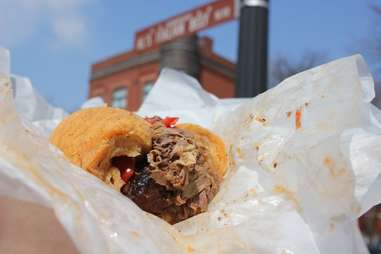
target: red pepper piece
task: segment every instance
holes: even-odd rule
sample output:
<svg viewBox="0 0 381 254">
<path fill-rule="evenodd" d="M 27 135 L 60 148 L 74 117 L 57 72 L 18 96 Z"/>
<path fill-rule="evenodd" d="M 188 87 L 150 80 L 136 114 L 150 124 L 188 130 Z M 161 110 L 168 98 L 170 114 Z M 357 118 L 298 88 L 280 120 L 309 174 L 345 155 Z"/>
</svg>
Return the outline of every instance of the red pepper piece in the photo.
<svg viewBox="0 0 381 254">
<path fill-rule="evenodd" d="M 128 168 L 122 173 L 121 179 L 122 177 L 123 181 L 127 183 L 134 174 L 134 171 L 132 169 Z"/>
<path fill-rule="evenodd" d="M 166 127 L 171 128 L 173 128 L 177 122 L 179 118 L 177 117 L 167 117 L 162 120 L 162 121 Z"/>
</svg>

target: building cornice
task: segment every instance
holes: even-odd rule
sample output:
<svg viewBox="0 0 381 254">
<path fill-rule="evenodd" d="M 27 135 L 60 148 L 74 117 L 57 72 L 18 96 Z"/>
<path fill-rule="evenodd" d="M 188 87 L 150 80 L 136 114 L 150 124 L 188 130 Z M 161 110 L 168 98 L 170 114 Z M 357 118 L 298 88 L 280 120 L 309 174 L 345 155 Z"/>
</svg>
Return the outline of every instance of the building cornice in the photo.
<svg viewBox="0 0 381 254">
<path fill-rule="evenodd" d="M 155 51 L 151 52 L 144 53 L 136 56 L 131 57 L 127 60 L 122 61 L 100 68 L 94 69 L 92 70 L 90 80 L 94 80 L 106 77 L 118 72 L 119 72 L 145 64 L 157 61 L 160 61 L 160 51 Z M 201 65 L 205 66 L 234 80 L 236 75 L 235 74 L 235 70 L 230 66 L 214 59 L 213 55 L 207 55 L 201 54 L 200 59 Z"/>
<path fill-rule="evenodd" d="M 97 70 L 92 70 L 90 80 L 93 80 L 105 77 L 113 74 L 117 72 L 123 71 L 140 65 L 149 63 L 155 61 L 159 61 L 160 57 L 160 53 L 157 51 L 153 51 L 155 52 L 150 52 L 139 55 L 132 57 L 127 60 L 116 63 L 113 64 L 105 67 L 96 69 Z"/>
</svg>

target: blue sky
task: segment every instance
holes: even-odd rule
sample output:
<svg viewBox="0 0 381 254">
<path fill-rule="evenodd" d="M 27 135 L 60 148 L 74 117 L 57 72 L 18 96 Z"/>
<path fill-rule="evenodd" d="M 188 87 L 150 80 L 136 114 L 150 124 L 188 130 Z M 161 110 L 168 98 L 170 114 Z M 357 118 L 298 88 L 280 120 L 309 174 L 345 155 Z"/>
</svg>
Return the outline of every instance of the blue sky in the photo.
<svg viewBox="0 0 381 254">
<path fill-rule="evenodd" d="M 119 1 L 89 0 L 0 0 L 0 45 L 11 49 L 13 73 L 29 77 L 41 94 L 51 102 L 68 110 L 75 110 L 87 97 L 89 73 L 91 63 L 114 54 L 133 48 L 134 31 L 209 1 L 202 0 L 184 0 L 180 1 L 160 0 Z M 376 19 L 369 8 L 370 4 L 376 4 L 378 0 L 312 0 L 308 1 L 298 0 L 289 1 L 283 0 L 272 0 L 270 7 L 270 28 L 269 49 L 270 59 L 282 55 L 298 61 L 305 51 L 325 52 L 328 60 L 357 53 L 366 53 L 366 41 L 374 36 L 376 29 Z M 235 62 L 237 53 L 238 22 L 234 21 L 200 33 L 212 37 L 215 41 L 215 50 Z"/>
</svg>

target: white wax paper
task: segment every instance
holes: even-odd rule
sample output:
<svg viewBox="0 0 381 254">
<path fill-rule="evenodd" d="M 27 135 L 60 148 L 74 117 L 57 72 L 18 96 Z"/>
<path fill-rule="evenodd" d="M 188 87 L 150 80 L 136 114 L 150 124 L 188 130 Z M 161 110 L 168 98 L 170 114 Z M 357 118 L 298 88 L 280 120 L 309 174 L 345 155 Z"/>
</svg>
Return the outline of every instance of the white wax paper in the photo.
<svg viewBox="0 0 381 254">
<path fill-rule="evenodd" d="M 356 224 L 357 218 L 369 208 L 380 202 L 381 157 L 377 155 L 381 148 L 381 135 L 380 111 L 369 104 L 374 95 L 373 81 L 360 55 L 346 58 L 297 74 L 256 98 L 241 100 L 236 99 L 220 100 L 204 91 L 194 79 L 173 70 L 165 69 L 138 113 L 142 115 L 179 116 L 181 122 L 197 123 L 218 132 L 226 142 L 229 152 L 230 166 L 220 191 L 210 205 L 207 212 L 172 226 L 153 216 L 142 211 L 132 202 L 91 175 L 70 164 L 48 141 L 47 136 L 65 114 L 62 110 L 49 106 L 29 85 L 22 88 L 18 76 L 9 77 L 8 53 L 0 49 L 0 196 L 24 200 L 42 205 L 53 211 L 80 253 L 258 253 L 285 254 L 368 253 Z M 103 104 L 98 98 L 87 103 L 84 107 Z"/>
</svg>

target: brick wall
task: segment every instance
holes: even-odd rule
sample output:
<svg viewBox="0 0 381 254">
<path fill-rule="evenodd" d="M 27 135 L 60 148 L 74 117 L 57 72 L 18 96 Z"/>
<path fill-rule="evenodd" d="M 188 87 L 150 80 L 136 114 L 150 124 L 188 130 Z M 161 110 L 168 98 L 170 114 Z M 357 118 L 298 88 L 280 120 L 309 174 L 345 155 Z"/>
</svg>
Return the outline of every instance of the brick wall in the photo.
<svg viewBox="0 0 381 254">
<path fill-rule="evenodd" d="M 235 90 L 234 87 L 234 80 L 219 73 L 215 71 L 211 70 L 204 66 L 204 67 L 201 68 L 200 76 L 199 80 L 202 85 L 204 89 L 220 98 L 229 98 L 234 97 Z"/>
<path fill-rule="evenodd" d="M 113 92 L 119 88 L 126 87 L 128 92 L 127 105 L 128 110 L 137 111 L 142 102 L 144 91 L 144 85 L 148 83 L 156 80 L 160 72 L 160 58 L 154 60 L 150 59 L 149 61 L 108 74 L 99 75 L 99 72 L 111 67 L 122 64 L 132 58 L 135 60 L 143 54 L 135 51 L 129 51 L 100 61 L 92 65 L 92 78 L 89 85 L 89 97 L 101 96 L 108 105 L 111 105 Z M 199 80 L 205 89 L 210 92 L 221 98 L 225 98 L 234 97 L 234 64 L 228 60 L 220 56 L 213 52 L 213 41 L 209 38 L 202 37 L 199 41 L 199 50 L 201 57 L 201 62 Z M 159 49 L 154 49 L 151 53 L 158 52 Z M 93 74 L 98 72 L 98 76 Z"/>
<path fill-rule="evenodd" d="M 126 87 L 128 92 L 127 105 L 128 110 L 136 111 L 139 107 L 141 103 L 143 96 L 143 87 L 147 82 L 156 80 L 160 71 L 158 62 L 154 62 L 122 71 L 109 76 L 94 80 L 90 81 L 89 97 L 101 96 L 108 105 L 111 105 L 113 91 L 117 89 L 122 87 Z"/>
</svg>

